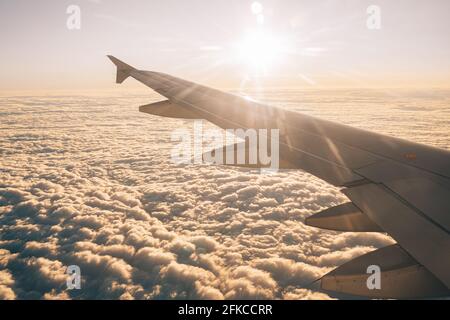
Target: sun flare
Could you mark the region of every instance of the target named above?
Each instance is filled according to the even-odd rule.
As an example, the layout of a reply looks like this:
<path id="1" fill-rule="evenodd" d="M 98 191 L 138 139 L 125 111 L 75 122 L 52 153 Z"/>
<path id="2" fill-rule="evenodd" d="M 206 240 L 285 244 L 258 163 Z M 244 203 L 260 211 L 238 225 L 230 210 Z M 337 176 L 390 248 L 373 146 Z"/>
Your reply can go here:
<path id="1" fill-rule="evenodd" d="M 244 64 L 255 71 L 265 71 L 269 68 L 282 61 L 282 55 L 284 51 L 283 44 L 280 38 L 262 29 L 258 29 L 247 32 L 240 42 L 236 45 L 237 57 L 240 63 Z"/>

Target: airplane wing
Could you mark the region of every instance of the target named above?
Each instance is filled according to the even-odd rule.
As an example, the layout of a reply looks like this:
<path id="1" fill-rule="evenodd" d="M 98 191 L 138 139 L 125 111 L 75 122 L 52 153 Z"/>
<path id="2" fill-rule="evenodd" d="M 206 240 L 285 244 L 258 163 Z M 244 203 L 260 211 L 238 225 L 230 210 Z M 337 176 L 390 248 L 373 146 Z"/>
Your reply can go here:
<path id="1" fill-rule="evenodd" d="M 140 107 L 140 111 L 161 116 L 191 119 L 204 119 L 224 129 L 279 129 L 279 146 L 280 168 L 304 170 L 336 186 L 343 187 L 342 192 L 349 198 L 348 202 L 315 214 L 304 221 L 308 225 L 333 230 L 359 232 L 386 232 L 396 240 L 396 244 L 373 251 L 344 264 L 321 278 L 321 287 L 325 290 L 377 298 L 414 298 L 450 296 L 450 152 L 424 145 L 355 128 L 267 105 L 158 72 L 137 70 L 112 56 L 108 56 L 117 67 L 117 83 L 121 83 L 128 77 L 132 77 L 164 96 L 168 100 Z M 380 269 L 381 288 L 367 286 L 373 265 Z"/>

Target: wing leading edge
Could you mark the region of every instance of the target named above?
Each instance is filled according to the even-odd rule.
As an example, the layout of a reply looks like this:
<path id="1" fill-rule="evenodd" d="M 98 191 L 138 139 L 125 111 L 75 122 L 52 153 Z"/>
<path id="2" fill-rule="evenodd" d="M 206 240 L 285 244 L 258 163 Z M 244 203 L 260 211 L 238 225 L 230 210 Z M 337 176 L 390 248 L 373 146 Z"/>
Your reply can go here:
<path id="1" fill-rule="evenodd" d="M 304 170 L 334 185 L 344 187 L 343 192 L 351 202 L 316 214 L 306 220 L 306 224 L 340 231 L 371 232 L 388 232 L 397 242 L 395 248 L 382 248 L 344 264 L 323 277 L 321 281 L 322 289 L 370 297 L 393 298 L 412 298 L 450 295 L 450 152 L 400 139 L 377 134 L 290 111 L 265 105 L 234 95 L 158 72 L 138 70 L 113 57 L 108 56 L 117 67 L 116 83 L 122 83 L 127 77 L 132 77 L 169 99 L 169 100 L 141 107 L 140 111 L 161 116 L 190 119 L 197 118 L 205 119 L 224 129 L 279 129 L 280 135 L 279 139 L 280 168 Z M 371 290 L 361 282 L 370 275 L 364 272 L 369 264 L 380 266 L 382 273 L 381 289 Z"/>

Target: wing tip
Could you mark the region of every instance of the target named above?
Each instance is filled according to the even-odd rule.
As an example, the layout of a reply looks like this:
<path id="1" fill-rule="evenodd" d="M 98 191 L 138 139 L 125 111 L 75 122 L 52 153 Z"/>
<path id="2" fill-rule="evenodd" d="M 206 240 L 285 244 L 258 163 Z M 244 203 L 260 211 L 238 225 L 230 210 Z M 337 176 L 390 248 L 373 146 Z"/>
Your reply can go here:
<path id="1" fill-rule="evenodd" d="M 121 83 L 130 75 L 130 71 L 135 70 L 132 66 L 129 65 L 118 59 L 112 55 L 107 55 L 107 56 L 113 63 L 117 68 L 116 81 L 116 83 Z"/>
<path id="2" fill-rule="evenodd" d="M 107 56 L 116 66 L 124 64 L 123 62 L 114 56 L 112 55 L 107 55 Z"/>

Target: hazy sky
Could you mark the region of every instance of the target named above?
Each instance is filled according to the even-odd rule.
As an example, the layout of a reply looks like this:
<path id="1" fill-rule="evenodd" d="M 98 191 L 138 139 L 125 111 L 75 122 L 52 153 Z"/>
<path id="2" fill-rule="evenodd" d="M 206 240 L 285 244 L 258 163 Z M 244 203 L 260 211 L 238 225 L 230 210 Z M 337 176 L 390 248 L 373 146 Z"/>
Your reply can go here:
<path id="1" fill-rule="evenodd" d="M 450 0 L 423 1 L 409 0 L 384 1 L 346 0 L 310 1 L 294 0 L 260 1 L 260 6 L 252 6 L 254 1 L 238 0 L 217 1 L 213 0 L 167 1 L 141 0 L 119 1 L 112 0 L 70 1 L 50 1 L 0 0 L 0 37 L 2 44 L 0 55 L 0 90 L 106 89 L 113 87 L 114 73 L 111 63 L 105 58 L 105 54 L 112 54 L 139 68 L 160 71 L 212 85 L 232 87 L 254 83 L 295 86 L 450 86 L 450 43 L 448 39 L 450 28 Z M 66 12 L 69 5 L 78 5 L 81 10 L 81 30 L 69 30 L 66 25 L 69 16 Z M 381 29 L 371 30 L 366 26 L 369 15 L 366 11 L 370 5 L 377 5 L 381 10 Z M 130 80 L 125 87 L 140 87 Z"/>

